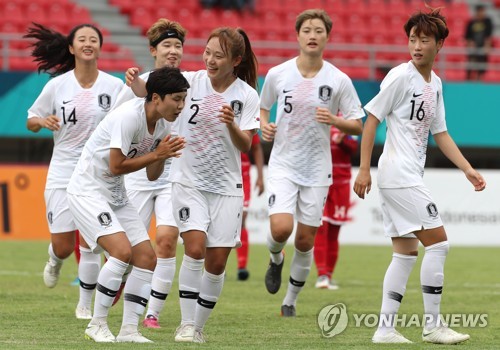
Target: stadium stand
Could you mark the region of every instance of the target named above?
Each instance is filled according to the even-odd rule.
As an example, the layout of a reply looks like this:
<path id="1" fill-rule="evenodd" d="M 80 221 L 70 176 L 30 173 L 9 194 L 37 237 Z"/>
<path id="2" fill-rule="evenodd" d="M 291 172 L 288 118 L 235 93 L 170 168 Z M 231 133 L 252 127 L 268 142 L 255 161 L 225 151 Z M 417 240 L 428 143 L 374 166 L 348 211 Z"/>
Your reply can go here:
<path id="1" fill-rule="evenodd" d="M 213 28 L 223 25 L 243 27 L 247 31 L 259 61 L 259 73 L 264 76 L 269 68 L 297 54 L 296 36 L 294 26 L 297 14 L 308 8 L 324 8 L 330 15 L 334 23 L 331 42 L 324 56 L 355 79 L 381 79 L 390 67 L 410 59 L 407 50 L 407 41 L 402 31 L 402 27 L 410 13 L 425 7 L 423 0 L 255 0 L 255 11 L 240 11 L 215 8 L 207 9 L 202 7 L 199 0 L 185 0 L 180 3 L 170 0 L 147 1 L 139 2 L 132 0 L 108 0 L 106 6 L 115 6 L 127 21 L 129 26 L 138 28 L 143 36 L 156 18 L 165 17 L 179 21 L 189 31 L 182 65 L 184 69 L 202 69 L 201 55 L 207 36 Z M 85 7 L 86 1 L 79 1 L 79 5 L 67 0 L 22 0 L 14 1 L 0 0 L 0 41 L 3 47 L 2 68 L 14 70 L 32 70 L 34 66 L 27 57 L 29 53 L 25 44 L 19 43 L 20 35 L 33 18 L 66 34 L 75 23 L 92 22 L 90 11 Z M 450 28 L 450 35 L 435 67 L 438 74 L 447 80 L 465 80 L 466 53 L 463 35 L 466 23 L 470 16 L 475 0 L 427 0 L 432 7 L 442 7 Z M 145 69 L 151 68 L 152 63 L 146 49 L 128 48 L 126 43 L 115 44 L 106 36 L 100 65 L 104 71 L 108 69 L 122 71 L 131 65 L 138 65 Z M 487 82 L 500 82 L 500 51 L 496 49 L 491 56 L 487 73 L 483 79 Z M 494 5 L 500 6 L 500 1 L 494 1 L 490 10 L 500 13 L 500 9 L 495 10 Z M 495 38 L 495 48 L 500 47 L 500 36 Z M 143 57 L 137 55 L 142 51 Z"/>
<path id="2" fill-rule="evenodd" d="M 89 10 L 68 0 L 20 0 L 12 1 L 0 0 L 0 41 L 2 50 L 0 54 L 2 64 L 0 69 L 14 71 L 32 71 L 37 69 L 30 56 L 29 42 L 21 37 L 32 22 L 40 23 L 66 35 L 76 25 L 83 23 L 93 23 Z M 104 43 L 99 63 L 101 69 L 108 71 L 122 71 L 133 65 L 137 65 L 132 54 L 128 48 L 116 44 L 111 41 L 107 30 L 99 26 L 104 36 Z"/>

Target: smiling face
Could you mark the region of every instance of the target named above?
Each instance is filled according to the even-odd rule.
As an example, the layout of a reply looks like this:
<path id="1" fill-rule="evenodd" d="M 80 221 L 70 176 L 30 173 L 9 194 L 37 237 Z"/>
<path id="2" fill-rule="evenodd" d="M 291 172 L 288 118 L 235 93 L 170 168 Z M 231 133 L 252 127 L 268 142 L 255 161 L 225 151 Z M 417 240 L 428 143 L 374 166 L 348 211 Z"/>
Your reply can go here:
<path id="1" fill-rule="evenodd" d="M 159 94 L 153 94 L 152 100 L 155 106 L 156 111 L 161 117 L 170 122 L 173 122 L 177 119 L 185 105 L 185 99 L 187 95 L 187 92 L 179 92 L 177 93 L 169 94 L 165 95 L 162 100 Z"/>
<path id="2" fill-rule="evenodd" d="M 203 55 L 203 60 L 206 66 L 208 77 L 212 80 L 222 81 L 233 80 L 233 74 L 234 68 L 241 62 L 241 57 L 235 58 L 231 57 L 231 53 L 223 50 L 218 37 L 213 37 L 208 42 Z"/>
<path id="3" fill-rule="evenodd" d="M 416 27 L 413 27 L 410 32 L 408 45 L 410 54 L 412 58 L 413 63 L 420 68 L 432 68 L 436 55 L 443 45 L 443 40 L 436 42 L 435 36 L 424 34 L 426 33 L 421 32 L 418 36 L 415 32 Z"/>
<path id="4" fill-rule="evenodd" d="M 300 48 L 301 53 L 308 55 L 317 56 L 321 56 L 323 52 L 329 37 L 324 23 L 323 21 L 317 18 L 304 21 L 300 28 L 297 36 Z"/>
<path id="5" fill-rule="evenodd" d="M 181 41 L 177 38 L 167 38 L 162 41 L 154 47 L 150 47 L 151 54 L 155 59 L 155 67 L 160 68 L 166 66 L 175 67 L 179 66 L 182 58 L 183 52 L 183 46 Z"/>
<path id="6" fill-rule="evenodd" d="M 101 44 L 98 33 L 94 29 L 90 27 L 82 27 L 76 31 L 73 41 L 69 47 L 70 51 L 75 57 L 75 62 L 83 62 L 81 63 L 96 61 L 100 55 L 101 47 L 100 49 Z"/>

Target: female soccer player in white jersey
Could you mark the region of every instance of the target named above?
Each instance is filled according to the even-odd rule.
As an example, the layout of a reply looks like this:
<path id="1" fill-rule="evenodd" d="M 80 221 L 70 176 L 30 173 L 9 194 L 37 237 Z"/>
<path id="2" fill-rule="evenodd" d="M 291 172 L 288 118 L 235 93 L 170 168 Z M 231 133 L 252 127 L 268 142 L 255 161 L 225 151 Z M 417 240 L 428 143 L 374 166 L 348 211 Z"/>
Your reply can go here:
<path id="1" fill-rule="evenodd" d="M 157 257 L 157 264 L 153 276 L 151 294 L 143 325 L 148 328 L 160 328 L 158 319 L 163 308 L 167 297 L 170 292 L 176 269 L 176 251 L 179 232 L 173 214 L 171 200 L 172 184 L 167 180 L 170 169 L 171 159 L 168 159 L 165 164 L 164 171 L 157 181 L 149 181 L 145 169 L 125 175 L 125 184 L 128 197 L 138 210 L 145 225 L 149 228 L 153 212 L 156 219 L 156 245 L 155 250 Z M 178 67 L 181 61 L 186 30 L 177 22 L 162 18 L 153 24 L 149 29 L 147 33 L 149 41 L 151 54 L 154 58 L 155 68 L 160 68 L 165 66 Z M 136 97 L 130 87 L 125 85 L 117 98 L 117 105 Z M 147 82 L 150 72 L 146 72 L 139 77 Z M 172 132 L 176 134 L 176 123 L 172 123 Z"/>
<path id="2" fill-rule="evenodd" d="M 316 231 L 321 224 L 323 208 L 332 179 L 332 164 L 330 148 L 330 126 L 333 125 L 343 132 L 350 134 L 359 134 L 362 130 L 362 123 L 360 119 L 364 116 L 360 101 L 349 77 L 331 64 L 323 60 L 322 56 L 332 28 L 332 21 L 324 10 L 306 10 L 297 17 L 295 28 L 300 49 L 299 56 L 270 69 L 266 77 L 261 94 L 261 125 L 263 140 L 274 142 L 269 163 L 267 188 L 271 231 L 268 236 L 267 243 L 271 258 L 264 282 L 269 293 L 277 293 L 281 284 L 281 275 L 284 259 L 282 251 L 293 230 L 295 216 L 298 222 L 295 243 L 295 253 L 292 260 L 288 290 L 280 308 L 282 316 L 295 316 L 297 296 L 304 285 L 313 261 L 313 249 Z M 270 109 L 277 100 L 277 123 L 269 123 Z M 341 111 L 344 118 L 336 116 Z"/>
<path id="3" fill-rule="evenodd" d="M 169 180 L 173 183 L 172 194 L 174 216 L 184 242 L 185 252 L 179 274 L 179 294 L 182 319 L 175 335 L 175 342 L 206 342 L 202 330 L 222 291 L 225 267 L 231 249 L 239 246 L 243 198 L 241 166 L 241 152 L 249 152 L 252 138 L 259 126 L 259 98 L 255 89 L 257 81 L 257 63 L 248 38 L 243 30 L 230 28 L 217 28 L 210 35 L 203 56 L 207 70 L 184 73 L 191 86 L 188 92 L 187 104 L 178 123 L 179 134 L 186 138 L 186 150 L 181 158 L 173 160 Z M 135 94 L 142 94 L 140 82 L 133 74 L 127 74 L 127 80 L 132 83 Z"/>
<path id="4" fill-rule="evenodd" d="M 407 339 L 394 329 L 394 320 L 405 292 L 408 279 L 417 259 L 419 241 L 424 245 L 425 251 L 420 273 L 426 322 L 422 335 L 424 342 L 443 344 L 455 344 L 469 339 L 469 335 L 457 333 L 446 326 L 439 318 L 444 276 L 444 264 L 449 248 L 447 236 L 436 205 L 423 181 L 424 168 L 429 132 L 433 134 L 434 139 L 441 150 L 457 167 L 461 169 L 477 191 L 483 190 L 486 184 L 483 178 L 465 159 L 447 131 L 441 79 L 432 71 L 434 60 L 449 33 L 445 19 L 437 8 L 426 13 L 419 12 L 410 17 L 404 26 L 407 37 L 411 60 L 392 69 L 382 82 L 380 92 L 365 107 L 368 117 L 365 123 L 361 145 L 360 168 L 353 189 L 360 198 L 364 198 L 371 188 L 370 163 L 377 125 L 385 119 L 387 123 L 387 138 L 378 165 L 377 183 L 379 188 L 385 234 L 392 238 L 393 256 L 384 279 L 380 324 L 372 339 L 373 343 L 410 343 Z"/>
<path id="5" fill-rule="evenodd" d="M 46 287 L 53 288 L 57 284 L 63 261 L 74 251 L 76 225 L 68 208 L 66 196 L 66 188 L 86 141 L 99 123 L 110 110 L 123 84 L 120 79 L 98 70 L 97 62 L 104 39 L 99 29 L 89 24 L 77 25 L 67 37 L 36 23 L 25 37 L 36 40 L 33 45 L 33 56 L 38 63 L 38 70 L 48 72 L 55 77 L 46 84 L 39 96 L 28 111 L 27 128 L 35 133 L 44 128 L 52 130 L 54 139 L 54 149 L 48 172 L 45 190 L 46 213 L 51 235 L 51 243 L 49 247 L 49 260 L 45 267 L 43 276 Z M 79 265 L 80 297 L 75 313 L 78 319 L 90 319 L 92 294 L 95 289 L 101 262 L 100 256 L 92 253 L 84 241 L 80 240 L 81 261 Z"/>
<path id="6" fill-rule="evenodd" d="M 157 179 L 163 171 L 166 159 L 180 156 L 180 151 L 184 146 L 184 139 L 181 137 L 171 138 L 169 122 L 175 121 L 184 106 L 186 94 L 189 84 L 177 68 L 165 67 L 152 72 L 146 85 L 147 93 L 146 99 L 136 98 L 123 104 L 111 112 L 98 126 L 87 142 L 68 185 L 68 203 L 72 214 L 82 234 L 92 251 L 98 252 L 103 249 L 108 252 L 109 258 L 99 273 L 94 308 L 94 315 L 85 332 L 86 336 L 98 342 L 114 342 L 115 338 L 108 328 L 107 317 L 110 307 L 119 288 L 124 274 L 129 264 L 134 266 L 124 288 L 124 309 L 122 326 L 120 332 L 116 338 L 117 342 L 152 342 L 138 332 L 137 327 L 150 295 L 152 275 L 156 264 L 156 256 L 149 240 L 147 231 L 134 205 L 128 201 L 123 179 L 125 174 L 147 167 L 147 175 L 149 179 Z"/>

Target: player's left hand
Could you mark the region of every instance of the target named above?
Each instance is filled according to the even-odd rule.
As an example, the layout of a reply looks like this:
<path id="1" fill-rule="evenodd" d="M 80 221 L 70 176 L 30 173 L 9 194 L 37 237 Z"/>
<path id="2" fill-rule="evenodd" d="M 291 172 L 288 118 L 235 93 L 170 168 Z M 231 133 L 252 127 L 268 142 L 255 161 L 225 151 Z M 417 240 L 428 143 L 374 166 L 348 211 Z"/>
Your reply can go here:
<path id="1" fill-rule="evenodd" d="M 465 174 L 467 178 L 473 185 L 475 189 L 475 191 L 481 191 L 485 189 L 486 185 L 486 183 L 484 179 L 481 174 L 474 169 L 472 168 L 471 168 L 467 170 L 466 169 Z"/>
<path id="2" fill-rule="evenodd" d="M 220 110 L 220 114 L 218 116 L 219 120 L 224 123 L 228 125 L 228 126 L 233 124 L 235 115 L 233 110 L 230 105 L 223 105 Z"/>
<path id="3" fill-rule="evenodd" d="M 329 125 L 335 125 L 335 121 L 334 117 L 335 117 L 327 108 L 317 107 L 316 110 L 316 114 L 315 118 L 317 122 Z"/>

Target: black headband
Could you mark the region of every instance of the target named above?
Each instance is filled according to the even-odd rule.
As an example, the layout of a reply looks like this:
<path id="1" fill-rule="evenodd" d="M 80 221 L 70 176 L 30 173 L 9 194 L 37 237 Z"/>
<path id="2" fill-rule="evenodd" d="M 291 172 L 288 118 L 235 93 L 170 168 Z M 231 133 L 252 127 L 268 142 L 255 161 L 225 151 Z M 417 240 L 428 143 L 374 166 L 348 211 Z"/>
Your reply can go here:
<path id="1" fill-rule="evenodd" d="M 161 42 L 165 39 L 171 38 L 175 38 L 180 40 L 183 45 L 185 38 L 178 32 L 174 30 L 169 30 L 164 32 L 155 40 L 154 41 L 150 41 L 150 46 L 155 47 Z"/>

